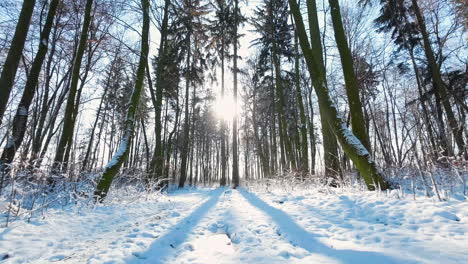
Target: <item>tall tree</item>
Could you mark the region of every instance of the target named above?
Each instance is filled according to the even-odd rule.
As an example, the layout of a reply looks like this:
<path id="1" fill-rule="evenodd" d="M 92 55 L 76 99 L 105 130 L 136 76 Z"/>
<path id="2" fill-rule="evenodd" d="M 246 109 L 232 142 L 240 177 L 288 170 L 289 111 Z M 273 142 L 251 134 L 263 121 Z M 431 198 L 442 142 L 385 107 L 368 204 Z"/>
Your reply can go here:
<path id="1" fill-rule="evenodd" d="M 468 160 L 468 153 L 463 136 L 463 128 L 459 125 L 452 108 L 450 101 L 450 95 L 444 82 L 440 71 L 440 67 L 437 63 L 434 53 L 431 46 L 429 38 L 429 34 L 426 28 L 425 20 L 422 14 L 418 4 L 417 0 L 412 0 L 412 7 L 414 11 L 416 18 L 417 23 L 422 36 L 424 52 L 426 56 L 428 63 L 429 68 L 433 79 L 434 87 L 439 93 L 442 99 L 442 102 L 446 113 L 449 126 L 452 131 L 455 141 L 459 149 L 460 155 L 464 157 L 464 159 Z"/>
<path id="2" fill-rule="evenodd" d="M 141 0 L 143 19 L 141 45 L 141 49 L 134 90 L 131 96 L 124 127 L 123 135 L 118 148 L 111 161 L 106 166 L 94 193 L 96 201 L 100 202 L 105 198 L 115 176 L 126 159 L 129 151 L 131 142 L 133 135 L 136 121 L 135 118 L 144 84 L 145 72 L 148 63 L 149 43 L 149 30 L 150 22 L 149 11 L 150 5 L 149 0 Z"/>
<path id="3" fill-rule="evenodd" d="M 190 88 L 195 89 L 195 85 L 203 82 L 203 71 L 206 67 L 206 62 L 203 47 L 207 39 L 206 30 L 205 16 L 208 12 L 208 6 L 204 4 L 199 0 L 183 0 L 182 5 L 178 7 L 178 18 L 180 25 L 177 34 L 180 35 L 183 52 L 185 56 L 185 100 L 184 119 L 182 142 L 181 162 L 179 184 L 179 188 L 183 188 L 187 178 L 188 162 L 190 137 L 190 113 L 189 108 Z M 196 101 L 196 98 L 191 99 Z"/>
<path id="4" fill-rule="evenodd" d="M 30 70 L 22 96 L 13 120 L 13 126 L 11 131 L 11 135 L 3 151 L 0 161 L 0 173 L 4 173 L 5 165 L 12 162 L 16 153 L 22 142 L 25 134 L 29 112 L 29 108 L 36 92 L 42 65 L 46 56 L 48 49 L 49 36 L 53 25 L 54 19 L 60 0 L 52 0 L 50 4 L 49 9 L 44 26 L 40 35 L 39 47 Z"/>
<path id="5" fill-rule="evenodd" d="M 288 124 L 286 120 L 286 98 L 285 79 L 283 75 L 282 63 L 284 59 L 292 60 L 293 56 L 291 41 L 292 37 L 291 33 L 292 29 L 288 21 L 289 13 L 287 2 L 284 0 L 263 1 L 263 6 L 258 7 L 255 11 L 255 17 L 252 22 L 257 31 L 261 36 L 252 43 L 260 47 L 260 58 L 264 64 L 271 64 L 271 68 L 274 76 L 274 99 L 276 106 L 275 110 L 277 115 L 280 140 L 281 162 L 283 169 L 296 168 L 296 163 L 291 141 L 288 131 Z"/>
<path id="6" fill-rule="evenodd" d="M 300 147 L 301 159 L 298 165 L 298 168 L 302 174 L 307 174 L 309 171 L 308 147 L 307 134 L 307 121 L 303 99 L 301 86 L 300 63 L 300 57 L 299 46 L 297 32 L 295 29 L 294 42 L 294 48 L 295 52 L 294 61 L 294 71 L 296 90 L 297 103 L 299 107 L 299 112 L 300 122 L 299 126 L 301 138 Z"/>
<path id="7" fill-rule="evenodd" d="M 421 45 L 423 49 L 432 83 L 437 113 L 436 118 L 439 131 L 441 145 L 443 149 L 443 155 L 453 155 L 453 151 L 448 140 L 445 135 L 445 121 L 443 115 L 443 109 L 445 112 L 448 124 L 459 150 L 459 154 L 468 160 L 468 153 L 464 139 L 462 126 L 458 121 L 450 103 L 451 95 L 447 86 L 442 78 L 442 74 L 440 70 L 441 66 L 436 59 L 436 56 L 432 47 L 430 35 L 426 27 L 425 19 L 420 9 L 418 1 L 414 0 L 381 0 L 381 12 L 376 21 L 380 26 L 379 30 L 384 31 L 391 31 L 396 44 L 408 50 L 414 65 L 414 46 Z M 415 66 L 415 71 L 418 79 L 418 70 Z M 371 0 L 364 0 L 360 2 L 368 3 Z M 422 39 L 422 45 L 419 43 Z"/>
<path id="8" fill-rule="evenodd" d="M 323 101 L 318 100 L 321 123 L 324 154 L 325 174 L 327 178 L 335 180 L 342 177 L 338 156 L 338 145 L 336 137 L 334 135 L 333 129 L 326 118 L 325 108 L 323 105 L 322 107 Z M 320 67 L 320 78 L 312 78 L 312 83 L 315 89 L 325 86 L 327 88 L 325 65 L 323 55 L 323 49 L 321 41 L 321 35 L 319 25 L 317 8 L 315 0 L 307 0 L 307 7 L 309 24 L 310 40 L 312 51 L 318 63 L 317 67 Z M 312 110 L 312 105 L 309 106 Z"/>
<path id="9" fill-rule="evenodd" d="M 238 5 L 238 0 L 234 0 L 234 26 L 233 24 L 234 32 L 234 41 L 233 39 L 234 45 L 233 70 L 233 78 L 234 84 L 233 88 L 234 108 L 237 112 L 238 96 L 237 94 L 238 90 L 238 82 L 237 78 L 238 68 L 237 62 L 238 58 L 238 37 L 239 15 L 240 11 Z M 233 142 L 232 146 L 233 156 L 232 183 L 234 188 L 240 185 L 239 172 L 238 144 L 237 125 L 237 113 L 235 113 L 233 117 Z"/>
<path id="10" fill-rule="evenodd" d="M 159 54 L 156 61 L 156 84 L 155 82 L 156 89 L 155 98 L 153 99 L 153 103 L 155 110 L 155 148 L 149 169 L 149 174 L 151 179 L 155 179 L 162 178 L 163 172 L 164 155 L 161 131 L 162 133 L 162 122 L 161 118 L 163 95 L 164 68 L 167 66 L 164 63 L 167 55 L 166 50 L 167 45 L 169 13 L 170 2 L 169 0 L 165 0 L 163 19 L 161 25 L 160 33 Z M 149 76 L 148 81 L 151 82 L 151 77 Z"/>
<path id="11" fill-rule="evenodd" d="M 221 98 L 224 98 L 225 94 L 225 68 L 226 62 L 230 57 L 229 50 L 233 43 L 233 30 L 231 30 L 235 22 L 234 21 L 232 2 L 231 0 L 217 0 L 212 4 L 215 14 L 214 19 L 210 21 L 209 29 L 210 33 L 210 39 L 207 45 L 209 49 L 213 49 L 213 54 L 209 54 L 209 58 L 211 62 L 211 67 L 221 67 Z M 221 172 L 220 185 L 222 186 L 226 185 L 227 156 L 226 149 L 226 121 L 222 117 L 220 126 L 221 154 Z"/>
<path id="12" fill-rule="evenodd" d="M 69 92 L 66 105 L 62 131 L 55 155 L 53 167 L 56 172 L 65 168 L 68 164 L 64 164 L 66 155 L 66 151 L 72 143 L 76 119 L 75 110 L 78 106 L 76 105 L 76 98 L 80 76 L 80 73 L 82 61 L 88 40 L 88 33 L 92 18 L 91 14 L 92 12 L 93 0 L 87 0 L 86 3 L 82 28 L 79 42 L 74 61 Z"/>
<path id="13" fill-rule="evenodd" d="M 18 21 L 12 41 L 0 76 L 0 124 L 2 124 L 3 117 L 6 110 L 11 91 L 12 90 L 16 74 L 22 54 L 25 43 L 31 20 L 32 15 L 36 1 L 37 0 L 24 0 L 23 3 Z"/>
<path id="14" fill-rule="evenodd" d="M 367 132 L 358 85 L 353 64 L 353 58 L 347 42 L 347 40 L 343 25 L 340 7 L 338 0 L 329 0 L 334 31 L 335 39 L 339 51 L 345 82 L 346 92 L 350 111 L 352 130 L 356 136 L 370 152 L 371 147 Z"/>
<path id="15" fill-rule="evenodd" d="M 384 180 L 373 160 L 371 159 L 370 154 L 355 135 L 347 128 L 345 123 L 340 117 L 336 108 L 333 104 L 330 97 L 328 89 L 325 85 L 320 86 L 316 86 L 315 89 L 318 99 L 321 103 L 326 120 L 332 127 L 334 132 L 344 151 L 351 159 L 361 174 L 368 188 L 372 190 L 377 188 L 386 189 L 389 187 L 388 183 Z M 324 77 L 320 67 L 317 59 L 312 51 L 307 35 L 299 6 L 296 0 L 289 0 L 291 9 L 296 25 L 301 47 L 305 57 L 309 72 L 313 79 L 319 79 Z"/>

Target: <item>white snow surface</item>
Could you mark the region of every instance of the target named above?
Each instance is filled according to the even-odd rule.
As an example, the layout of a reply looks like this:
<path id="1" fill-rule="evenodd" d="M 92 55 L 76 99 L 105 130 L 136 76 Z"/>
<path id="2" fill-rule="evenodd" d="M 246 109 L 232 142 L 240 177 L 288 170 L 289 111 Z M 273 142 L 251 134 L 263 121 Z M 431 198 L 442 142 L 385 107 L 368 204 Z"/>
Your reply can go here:
<path id="1" fill-rule="evenodd" d="M 70 207 L 50 210 L 43 216 L 34 217 L 29 223 L 25 220 L 17 220 L 10 223 L 9 227 L 0 227 L 0 259 L 0 263 L 171 263 L 177 264 L 192 263 L 214 264 L 225 263 L 455 263 L 468 263 L 468 209 L 466 202 L 454 200 L 442 202 L 423 197 L 401 197 L 374 192 L 353 192 L 338 189 L 334 191 L 323 191 L 319 189 L 289 193 L 283 191 L 253 192 L 241 188 L 237 190 L 225 189 L 185 189 L 151 199 L 138 199 L 132 202 L 109 202 L 96 207 Z"/>

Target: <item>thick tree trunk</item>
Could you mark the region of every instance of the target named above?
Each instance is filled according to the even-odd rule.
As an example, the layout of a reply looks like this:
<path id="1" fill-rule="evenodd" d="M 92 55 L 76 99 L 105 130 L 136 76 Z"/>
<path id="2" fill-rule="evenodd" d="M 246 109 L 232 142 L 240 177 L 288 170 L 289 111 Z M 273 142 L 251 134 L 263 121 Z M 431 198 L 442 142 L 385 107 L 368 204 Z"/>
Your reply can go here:
<path id="1" fill-rule="evenodd" d="M 289 0 L 289 1 L 296 25 L 301 47 L 303 51 L 309 71 L 313 79 L 320 80 L 321 86 L 316 86 L 315 89 L 324 114 L 325 120 L 333 129 L 336 136 L 347 156 L 351 159 L 361 174 L 368 188 L 372 190 L 377 188 L 386 189 L 389 187 L 388 183 L 384 180 L 370 156 L 370 154 L 355 135 L 347 128 L 345 123 L 338 115 L 337 109 L 331 100 L 328 89 L 323 83 L 322 79 L 324 75 L 317 59 L 312 52 L 302 18 L 299 7 L 296 0 Z"/>
<path id="2" fill-rule="evenodd" d="M 134 89 L 130 100 L 125 123 L 125 130 L 118 149 L 111 160 L 105 168 L 101 178 L 94 193 L 95 199 L 98 202 L 102 201 L 106 196 L 108 192 L 115 175 L 117 174 L 127 156 L 134 131 L 136 114 L 144 84 L 146 65 L 147 67 L 149 48 L 149 30 L 150 22 L 149 11 L 150 5 L 149 0 L 141 0 L 142 4 L 143 19 L 141 51 Z"/>
<path id="3" fill-rule="evenodd" d="M 36 0 L 24 0 L 17 25 L 15 31 L 0 77 L 0 125 L 2 124 L 2 120 L 7 107 L 10 95 L 14 82 L 19 63 L 21 58 L 27 35 L 29 29 L 30 23 Z"/>
<path id="4" fill-rule="evenodd" d="M 327 122 L 325 117 L 326 113 L 323 112 L 324 107 L 321 105 L 324 103 L 319 100 L 319 111 L 321 119 L 322 135 L 324 154 L 325 174 L 327 178 L 335 179 L 342 178 L 341 169 L 338 156 L 338 145 L 337 140 L 333 134 L 333 130 L 329 123 Z M 317 59 L 318 67 L 320 67 L 320 71 L 323 75 L 319 78 L 312 78 L 313 87 L 318 87 L 327 86 L 325 72 L 322 43 L 321 42 L 316 3 L 316 0 L 307 0 L 307 5 L 309 22 L 309 26 L 312 51 L 314 55 Z"/>
<path id="5" fill-rule="evenodd" d="M 332 19 L 334 30 L 335 40 L 339 51 L 345 82 L 346 91 L 347 95 L 351 118 L 352 130 L 356 136 L 363 144 L 370 153 L 371 148 L 369 138 L 366 129 L 366 122 L 365 122 L 358 84 L 354 70 L 352 54 L 349 48 L 344 30 L 340 8 L 338 0 L 329 0 Z"/>

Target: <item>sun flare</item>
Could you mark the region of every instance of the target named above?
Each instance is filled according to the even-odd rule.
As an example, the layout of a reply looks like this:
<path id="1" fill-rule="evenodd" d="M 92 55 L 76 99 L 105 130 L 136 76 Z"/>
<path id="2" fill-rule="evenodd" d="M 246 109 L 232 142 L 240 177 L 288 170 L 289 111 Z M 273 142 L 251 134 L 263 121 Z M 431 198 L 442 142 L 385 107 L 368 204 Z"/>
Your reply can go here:
<path id="1" fill-rule="evenodd" d="M 214 106 L 214 110 L 216 117 L 223 120 L 228 121 L 232 120 L 234 117 L 240 113 L 240 109 L 239 104 L 238 102 L 237 107 L 236 106 L 233 96 L 223 96 L 225 97 L 220 97 L 216 99 Z"/>

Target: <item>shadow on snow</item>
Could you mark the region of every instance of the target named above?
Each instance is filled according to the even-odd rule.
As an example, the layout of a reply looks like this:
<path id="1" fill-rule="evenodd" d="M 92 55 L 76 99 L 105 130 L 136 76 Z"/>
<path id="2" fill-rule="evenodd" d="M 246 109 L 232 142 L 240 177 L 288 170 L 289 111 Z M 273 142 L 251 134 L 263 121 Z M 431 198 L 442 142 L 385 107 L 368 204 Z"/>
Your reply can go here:
<path id="1" fill-rule="evenodd" d="M 167 256 L 173 253 L 175 249 L 185 241 L 189 235 L 191 230 L 198 224 L 203 217 L 218 201 L 220 196 L 225 189 L 216 189 L 211 191 L 210 195 L 211 197 L 188 216 L 171 228 L 171 230 L 153 242 L 145 252 L 136 253 L 130 258 L 126 259 L 126 263 L 132 264 L 141 263 L 148 263 L 155 264 L 164 263 Z"/>
<path id="2" fill-rule="evenodd" d="M 252 205 L 267 214 L 276 224 L 283 235 L 288 238 L 293 245 L 300 247 L 312 253 L 320 254 L 344 263 L 373 263 L 371 264 L 378 263 L 418 263 L 418 262 L 386 255 L 379 252 L 353 250 L 349 249 L 335 249 L 328 246 L 317 240 L 316 236 L 299 226 L 289 215 L 282 211 L 269 205 L 255 195 L 240 188 L 239 193 Z"/>

